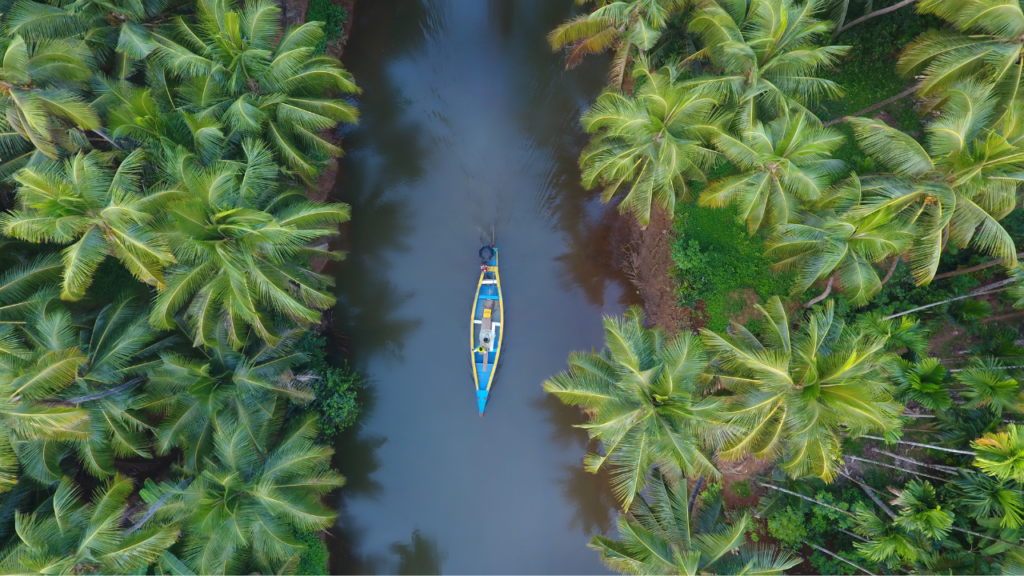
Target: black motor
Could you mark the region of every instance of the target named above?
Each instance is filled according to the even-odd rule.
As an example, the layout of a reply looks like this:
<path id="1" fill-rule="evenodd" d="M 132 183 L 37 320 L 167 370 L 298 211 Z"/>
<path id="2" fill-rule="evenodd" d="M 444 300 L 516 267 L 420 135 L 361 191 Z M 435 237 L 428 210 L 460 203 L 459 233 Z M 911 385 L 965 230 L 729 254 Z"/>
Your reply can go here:
<path id="1" fill-rule="evenodd" d="M 493 247 L 485 245 L 486 246 L 481 247 L 478 253 L 481 259 L 484 263 L 490 262 L 494 257 L 495 253 Z"/>

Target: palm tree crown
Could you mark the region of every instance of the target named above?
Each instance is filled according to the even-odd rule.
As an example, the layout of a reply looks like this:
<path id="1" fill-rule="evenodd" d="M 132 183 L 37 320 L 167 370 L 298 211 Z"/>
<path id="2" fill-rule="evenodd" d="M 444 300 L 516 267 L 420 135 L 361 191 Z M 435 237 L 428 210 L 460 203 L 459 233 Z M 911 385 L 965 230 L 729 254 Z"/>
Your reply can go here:
<path id="1" fill-rule="evenodd" d="M 785 111 L 782 116 L 765 125 L 756 121 L 737 138 L 724 131 L 717 131 L 711 139 L 715 146 L 741 173 L 710 183 L 700 199 L 701 205 L 719 207 L 733 204 L 738 205 L 740 217 L 745 220 L 751 234 L 762 228 L 788 223 L 799 211 L 802 203 L 817 200 L 835 176 L 844 170 L 844 162 L 830 158 L 831 154 L 842 145 L 845 139 L 836 129 L 816 127 L 805 113 Z"/>
<path id="2" fill-rule="evenodd" d="M 794 337 L 790 332 L 790 320 L 776 295 L 768 303 L 767 308 L 757 307 L 767 320 L 766 334 L 761 340 L 739 325 L 733 324 L 733 336 L 722 336 L 706 329 L 702 329 L 702 338 L 715 359 L 712 365 L 717 380 L 730 392 L 728 412 L 732 424 L 743 431 L 724 445 L 720 455 L 724 459 L 738 459 L 749 453 L 758 458 L 781 456 L 783 469 L 792 477 L 815 476 L 830 482 L 841 467 L 841 438 L 845 435 L 857 435 L 872 431 L 889 432 L 899 428 L 902 406 L 893 401 L 891 385 L 887 382 L 882 369 L 884 338 L 849 329 L 835 317 L 833 302 L 828 300 L 823 310 L 815 309 L 805 323 L 806 328 Z"/>
<path id="3" fill-rule="evenodd" d="M 946 89 L 958 81 L 967 78 L 980 78 L 999 85 L 1007 103 L 1019 93 L 1024 63 L 1020 57 L 1024 47 L 1024 14 L 1018 0 L 921 0 L 916 4 L 919 12 L 937 16 L 951 23 L 952 30 L 929 30 L 907 47 L 898 64 L 898 71 L 905 75 L 922 74 L 920 93 L 930 95 Z"/>
<path id="4" fill-rule="evenodd" d="M 603 454 L 591 454 L 586 457 L 586 470 L 595 473 L 607 463 L 613 468 L 613 490 L 627 509 L 646 484 L 648 471 L 653 464 L 670 476 L 677 478 L 683 475 L 719 475 L 704 449 L 718 444 L 724 436 L 722 428 L 721 399 L 703 396 L 698 381 L 706 362 L 699 340 L 686 333 L 670 339 L 658 328 L 644 329 L 642 311 L 632 307 L 623 319 L 604 318 L 607 349 L 599 353 L 574 353 L 569 357 L 570 369 L 544 382 L 544 389 L 567 404 L 581 405 L 591 416 L 590 421 L 580 426 L 588 431 L 591 437 L 600 440 Z"/>
<path id="5" fill-rule="evenodd" d="M 45 161 L 22 169 L 13 177 L 18 184 L 18 209 L 0 217 L 0 225 L 6 235 L 34 242 L 71 243 L 62 253 L 65 267 L 61 298 L 74 301 L 83 297 L 97 268 L 108 255 L 118 258 L 135 277 L 158 288 L 164 287 L 161 268 L 175 261 L 163 239 L 155 235 L 148 225 L 159 211 L 180 194 L 172 189 L 143 191 L 141 182 L 146 155 L 140 150 L 135 150 L 115 169 L 111 168 L 109 156 L 98 152 L 77 155 L 63 162 Z"/>
<path id="6" fill-rule="evenodd" d="M 319 321 L 320 311 L 334 304 L 334 296 L 321 289 L 331 283 L 330 277 L 310 271 L 308 261 L 317 257 L 336 259 L 339 255 L 328 250 L 325 245 L 312 246 L 337 232 L 336 224 L 349 220 L 348 205 L 309 202 L 301 191 L 288 189 L 278 193 L 275 178 L 277 171 L 267 147 L 257 142 L 244 141 L 245 163 L 220 163 L 206 170 L 186 154 L 164 168 L 188 195 L 171 208 L 162 230 L 178 263 L 168 268 L 167 288 L 159 293 L 150 317 L 155 327 L 169 328 L 174 325 L 174 315 L 187 305 L 185 315 L 197 345 L 216 346 L 216 330 L 222 324 L 229 327 L 228 343 L 238 349 L 248 341 L 250 330 L 271 344 L 279 341 L 272 325 L 272 313 L 284 314 L 304 326 Z"/>
<path id="7" fill-rule="evenodd" d="M 622 540 L 618 541 L 602 536 L 594 536 L 589 546 L 599 551 L 606 566 L 625 574 L 749 574 L 776 575 L 799 564 L 801 560 L 784 551 L 780 552 L 771 548 L 760 548 L 746 544 L 746 533 L 754 522 L 748 511 L 730 523 L 725 522 L 723 500 L 720 492 L 709 498 L 702 498 L 697 511 L 692 510 L 689 491 L 685 482 L 671 483 L 656 470 L 645 494 L 634 500 L 629 514 L 618 518 L 618 530 Z"/>
<path id="8" fill-rule="evenodd" d="M 808 0 L 800 6 L 792 0 L 752 0 L 748 2 L 709 2 L 690 20 L 689 29 L 699 37 L 703 47 L 689 58 L 709 61 L 716 75 L 696 80 L 730 94 L 732 105 L 740 110 L 735 120 L 740 130 L 750 129 L 759 117 L 774 118 L 792 107 L 813 116 L 807 107 L 822 97 L 835 98 L 843 93 L 835 82 L 815 77 L 816 72 L 830 67 L 850 47 L 824 45 L 832 28 L 832 23 L 815 18 L 828 4 L 823 0 Z"/>
<path id="9" fill-rule="evenodd" d="M 583 170 L 583 185 L 589 189 L 603 184 L 602 200 L 606 202 L 624 189 L 629 189 L 619 206 L 620 212 L 630 212 L 644 225 L 648 225 L 653 206 L 657 205 L 669 214 L 673 214 L 676 201 L 689 196 L 688 181 L 703 181 L 717 154 L 706 144 L 711 130 L 721 126 L 722 120 L 715 112 L 717 101 L 696 89 L 688 89 L 677 82 L 674 70 L 667 68 L 655 73 L 645 69 L 641 63 L 634 73 L 641 77 L 635 95 L 627 96 L 612 92 L 603 93 L 592 108 L 581 119 L 585 130 L 595 136 L 581 154 L 580 163 Z"/>
<path id="10" fill-rule="evenodd" d="M 324 93 L 355 93 L 359 90 L 336 58 L 312 54 L 323 33 L 319 22 L 311 22 L 282 31 L 279 24 L 280 9 L 271 0 L 252 0 L 238 11 L 231 0 L 200 0 L 194 19 L 180 17 L 154 35 L 156 44 L 152 54 L 153 63 L 171 78 L 165 79 L 174 93 L 170 106 L 195 116 L 198 120 L 217 122 L 227 144 L 237 146 L 247 137 L 261 137 L 269 144 L 278 162 L 293 175 L 310 183 L 329 158 L 340 156 L 340 150 L 319 133 L 334 127 L 339 121 L 354 122 L 358 118 L 355 108 L 343 99 L 324 97 Z"/>
<path id="11" fill-rule="evenodd" d="M 1024 105 L 1017 103 L 1001 116 L 996 126 L 990 127 L 997 101 L 992 86 L 968 81 L 959 83 L 948 91 L 939 118 L 928 124 L 926 145 L 922 146 L 910 136 L 877 120 L 861 118 L 850 118 L 860 146 L 871 157 L 891 170 L 891 174 L 865 178 L 865 200 L 851 211 L 851 215 L 879 217 L 892 220 L 908 228 L 915 226 L 917 238 L 909 253 L 912 271 L 918 283 L 927 283 L 934 276 L 946 239 L 961 247 L 973 246 L 1013 266 L 1016 262 L 1016 250 L 1013 240 L 999 221 L 1011 212 L 1016 204 L 1016 188 L 1023 181 L 1020 170 L 1024 165 Z"/>

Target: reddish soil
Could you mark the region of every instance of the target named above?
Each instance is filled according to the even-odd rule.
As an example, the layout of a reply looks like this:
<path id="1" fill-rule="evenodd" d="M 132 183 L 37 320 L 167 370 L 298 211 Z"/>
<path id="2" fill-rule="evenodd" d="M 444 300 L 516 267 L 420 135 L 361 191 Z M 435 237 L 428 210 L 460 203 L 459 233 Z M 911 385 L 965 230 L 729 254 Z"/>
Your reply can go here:
<path id="1" fill-rule="evenodd" d="M 672 234 L 672 220 L 663 211 L 655 209 L 652 213 L 648 227 L 639 226 L 631 215 L 620 215 L 619 218 L 627 220 L 628 236 L 620 239 L 621 265 L 643 302 L 643 307 L 649 324 L 659 326 L 671 334 L 689 325 L 687 316 L 677 304 L 676 285 L 673 275 L 674 263 L 671 256 Z"/>

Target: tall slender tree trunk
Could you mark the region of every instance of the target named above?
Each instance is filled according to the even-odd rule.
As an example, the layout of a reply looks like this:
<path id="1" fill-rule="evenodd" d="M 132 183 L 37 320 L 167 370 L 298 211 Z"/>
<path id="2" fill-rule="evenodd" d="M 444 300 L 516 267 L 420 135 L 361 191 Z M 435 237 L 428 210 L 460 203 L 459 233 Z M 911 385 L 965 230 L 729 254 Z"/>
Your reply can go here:
<path id="1" fill-rule="evenodd" d="M 934 276 L 932 281 L 964 274 L 965 274 L 1001 264 L 1004 263 L 1004 259 L 996 259 L 985 263 L 940 274 Z M 1024 258 L 1024 251 L 1015 255 L 1019 259 Z"/>
<path id="2" fill-rule="evenodd" d="M 918 0 L 903 0 L 903 1 L 888 7 L 871 12 L 851 22 L 844 25 L 835 32 L 833 33 L 832 38 L 833 41 L 841 34 L 845 31 L 854 26 L 870 19 L 889 13 L 916 2 Z"/>
<path id="3" fill-rule="evenodd" d="M 899 255 L 893 257 L 893 261 L 887 273 L 881 281 L 881 285 L 885 285 L 891 278 L 895 271 L 901 259 Z"/>
<path id="4" fill-rule="evenodd" d="M 921 85 L 916 85 L 894 96 L 866 108 L 839 118 L 834 119 L 824 123 L 825 128 L 839 123 L 850 117 L 862 116 L 909 96 L 918 90 Z"/>
<path id="5" fill-rule="evenodd" d="M 986 294 L 990 294 L 1007 289 L 1006 286 L 1016 281 L 1014 277 L 988 285 L 973 291 L 965 295 L 922 306 L 903 312 L 891 315 L 884 318 L 886 320 L 895 318 L 951 302 Z"/>
<path id="6" fill-rule="evenodd" d="M 899 440 L 895 443 L 900 444 L 908 445 L 916 447 L 932 449 L 952 453 L 964 455 L 974 456 L 974 452 L 961 450 L 953 449 L 932 445 Z M 868 435 L 862 435 L 861 438 L 867 438 L 887 442 L 886 438 Z"/>
<path id="7" fill-rule="evenodd" d="M 895 520 L 896 514 L 882 500 L 878 498 L 873 489 L 865 484 L 853 478 L 846 473 L 840 472 L 842 476 L 856 484 L 867 494 L 872 501 L 888 515 L 891 519 Z"/>
<path id="8" fill-rule="evenodd" d="M 962 470 L 968 471 L 964 468 L 952 467 L 935 464 L 930 464 L 918 461 L 911 458 L 894 454 L 884 451 L 875 451 L 881 454 L 888 456 L 898 461 L 902 461 L 922 467 L 946 473 L 956 473 Z"/>
<path id="9" fill-rule="evenodd" d="M 845 558 L 834 553 L 826 549 L 809 542 L 806 542 L 807 545 L 818 551 L 826 554 L 834 558 L 850 565 L 871 576 L 876 576 L 874 573 Z"/>
<path id="10" fill-rule="evenodd" d="M 804 308 L 811 308 L 815 304 L 824 299 L 829 295 L 832 289 L 837 273 L 832 275 L 829 279 L 826 287 L 823 293 L 804 304 Z"/>
<path id="11" fill-rule="evenodd" d="M 943 482 L 949 481 L 948 480 L 935 476 L 899 467 L 889 464 L 868 459 L 866 459 L 850 455 L 845 455 L 844 458 L 847 459 L 887 468 L 910 474 Z"/>
<path id="12" fill-rule="evenodd" d="M 704 477 L 698 477 L 697 481 L 693 490 L 691 493 L 690 498 L 688 504 L 688 510 L 690 514 L 692 514 L 696 499 L 699 493 L 704 482 Z"/>

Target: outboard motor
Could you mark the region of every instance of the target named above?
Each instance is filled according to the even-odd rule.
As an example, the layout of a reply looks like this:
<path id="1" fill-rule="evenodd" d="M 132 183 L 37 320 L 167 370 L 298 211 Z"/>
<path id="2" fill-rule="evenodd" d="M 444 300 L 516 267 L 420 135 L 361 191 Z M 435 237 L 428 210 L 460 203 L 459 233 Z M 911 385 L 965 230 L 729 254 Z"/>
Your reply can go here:
<path id="1" fill-rule="evenodd" d="M 481 259 L 484 263 L 490 262 L 494 257 L 495 253 L 493 247 L 485 245 L 486 246 L 481 247 L 478 253 Z"/>

